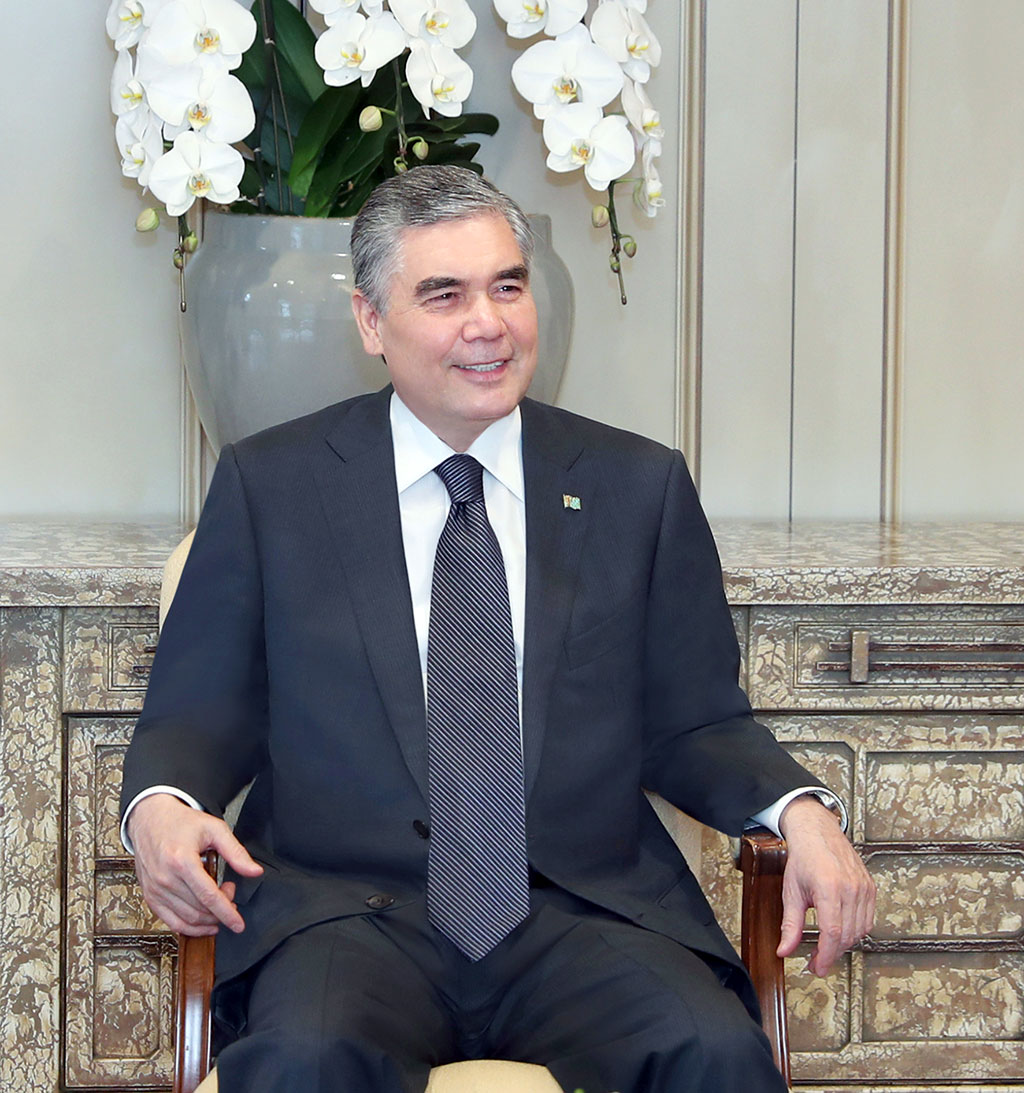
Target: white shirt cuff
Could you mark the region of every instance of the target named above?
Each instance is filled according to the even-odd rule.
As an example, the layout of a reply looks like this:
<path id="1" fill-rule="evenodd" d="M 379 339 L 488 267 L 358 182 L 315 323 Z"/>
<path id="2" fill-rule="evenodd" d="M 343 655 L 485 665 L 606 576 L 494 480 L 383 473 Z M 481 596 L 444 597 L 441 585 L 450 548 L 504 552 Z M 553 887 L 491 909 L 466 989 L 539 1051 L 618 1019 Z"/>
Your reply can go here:
<path id="1" fill-rule="evenodd" d="M 127 833 L 128 822 L 133 810 L 140 801 L 147 797 L 161 793 L 173 795 L 194 809 L 200 811 L 205 811 L 200 803 L 190 795 L 175 787 L 163 785 L 157 785 L 148 788 L 136 795 L 129 804 L 126 810 L 120 826 L 120 837 L 122 844 L 127 852 L 134 855 L 134 849 Z"/>
<path id="2" fill-rule="evenodd" d="M 848 813 L 844 802 L 832 791 L 822 787 L 815 786 L 799 788 L 787 793 L 767 808 L 751 816 L 745 827 L 764 826 L 781 837 L 779 822 L 786 807 L 792 800 L 803 795 L 813 795 L 827 806 L 834 805 L 838 810 L 841 829 L 846 832 L 848 825 Z"/>

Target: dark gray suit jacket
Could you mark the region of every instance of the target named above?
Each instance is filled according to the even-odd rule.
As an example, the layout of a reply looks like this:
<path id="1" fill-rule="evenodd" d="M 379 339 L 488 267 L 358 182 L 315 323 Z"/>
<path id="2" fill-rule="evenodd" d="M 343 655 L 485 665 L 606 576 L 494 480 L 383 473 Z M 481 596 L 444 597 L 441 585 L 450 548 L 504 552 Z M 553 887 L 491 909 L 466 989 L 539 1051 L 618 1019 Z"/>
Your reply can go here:
<path id="1" fill-rule="evenodd" d="M 255 777 L 235 833 L 267 870 L 261 880 L 239 880 L 238 901 L 249 927 L 240 936 L 223 931 L 218 942 L 218 980 L 234 977 L 295 931 L 319 921 L 417 901 L 425 892 L 427 846 L 413 822 L 428 822 L 424 697 L 403 550 L 386 388 L 261 433 L 223 451 L 175 601 L 163 629 L 143 712 L 125 763 L 122 806 L 150 784 L 178 785 L 218 815 L 241 788 Z M 534 868 L 565 889 L 696 949 L 739 965 L 697 883 L 641 793 L 647 786 L 714 828 L 737 834 L 748 817 L 799 785 L 817 784 L 754 719 L 737 679 L 738 651 L 714 544 L 681 455 L 645 439 L 527 400 L 522 404 L 527 546 L 526 618 L 523 711 L 529 859 Z M 580 509 L 565 507 L 563 494 L 580 498 Z"/>

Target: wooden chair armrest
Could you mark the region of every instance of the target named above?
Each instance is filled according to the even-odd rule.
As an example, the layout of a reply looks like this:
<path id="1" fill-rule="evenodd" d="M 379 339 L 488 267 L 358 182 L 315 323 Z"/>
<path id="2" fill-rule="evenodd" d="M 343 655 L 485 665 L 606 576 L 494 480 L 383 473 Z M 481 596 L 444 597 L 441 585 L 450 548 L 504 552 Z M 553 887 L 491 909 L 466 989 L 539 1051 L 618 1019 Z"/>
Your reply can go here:
<path id="1" fill-rule="evenodd" d="M 742 871 L 742 958 L 752 978 L 762 1012 L 764 1030 L 770 1041 L 775 1061 L 788 1086 L 790 1082 L 784 963 L 776 954 L 781 934 L 782 914 L 782 881 L 787 852 L 785 840 L 762 827 L 744 833 L 740 841 L 739 867 Z"/>
<path id="2" fill-rule="evenodd" d="M 178 935 L 177 987 L 175 998 L 174 1027 L 176 1031 L 174 1093 L 192 1093 L 207 1074 L 210 1067 L 211 1029 L 211 1014 L 210 999 L 214 978 L 215 936 L 195 937 Z M 218 855 L 209 850 L 203 857 L 206 871 L 216 880 L 218 869 Z"/>

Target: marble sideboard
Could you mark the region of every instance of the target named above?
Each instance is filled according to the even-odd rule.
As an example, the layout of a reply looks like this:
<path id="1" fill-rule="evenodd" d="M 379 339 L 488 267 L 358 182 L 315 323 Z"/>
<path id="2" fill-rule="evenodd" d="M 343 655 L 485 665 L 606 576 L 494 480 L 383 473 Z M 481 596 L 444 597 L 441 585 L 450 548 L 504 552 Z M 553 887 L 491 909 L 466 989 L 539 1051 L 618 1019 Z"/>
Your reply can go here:
<path id="1" fill-rule="evenodd" d="M 795 958 L 789 974 L 794 1077 L 798 1086 L 811 1090 L 1010 1091 L 1024 1082 L 1024 525 L 880 527 L 874 524 L 759 525 L 735 522 L 716 525 L 751 703 L 780 739 L 851 803 L 852 832 L 879 884 L 879 915 L 873 935 L 826 979 L 813 979 Z M 116 834 L 120 758 L 142 700 L 155 637 L 160 568 L 185 529 L 176 526 L 0 524 L 0 1089 L 5 1093 L 155 1089 L 169 1085 L 174 944 L 143 906 Z M 739 894 L 723 837 L 706 831 L 700 861 L 703 879 L 726 926 L 736 934 Z"/>

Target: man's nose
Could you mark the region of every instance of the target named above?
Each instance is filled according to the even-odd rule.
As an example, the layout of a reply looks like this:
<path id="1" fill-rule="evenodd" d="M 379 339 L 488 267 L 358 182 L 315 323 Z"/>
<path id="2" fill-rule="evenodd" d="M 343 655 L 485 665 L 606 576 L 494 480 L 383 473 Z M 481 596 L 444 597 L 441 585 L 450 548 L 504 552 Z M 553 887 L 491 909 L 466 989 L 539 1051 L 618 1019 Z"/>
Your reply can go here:
<path id="1" fill-rule="evenodd" d="M 464 327 L 463 336 L 466 341 L 481 339 L 493 340 L 503 335 L 505 329 L 498 303 L 488 294 L 482 293 L 472 298 Z"/>

